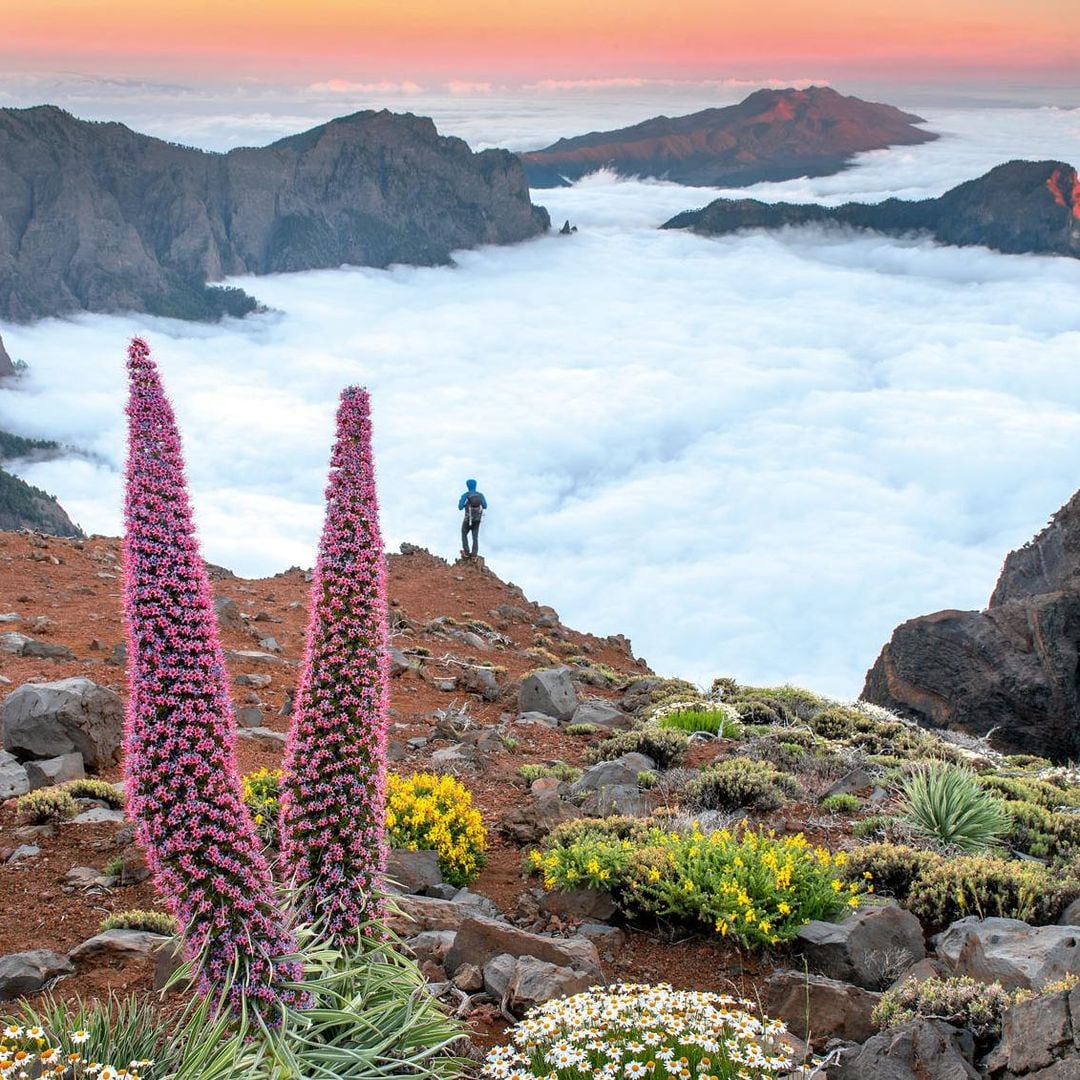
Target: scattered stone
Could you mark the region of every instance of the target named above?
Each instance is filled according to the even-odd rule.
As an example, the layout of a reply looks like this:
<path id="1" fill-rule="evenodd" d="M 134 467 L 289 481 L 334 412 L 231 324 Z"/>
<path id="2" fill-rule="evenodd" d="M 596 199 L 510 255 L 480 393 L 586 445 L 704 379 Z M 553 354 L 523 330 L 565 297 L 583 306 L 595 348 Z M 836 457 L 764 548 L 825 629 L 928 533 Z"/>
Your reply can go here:
<path id="1" fill-rule="evenodd" d="M 474 770 L 480 765 L 480 757 L 475 747 L 459 745 L 437 749 L 432 755 L 430 763 L 433 770 L 437 771 L 455 773 Z"/>
<path id="2" fill-rule="evenodd" d="M 576 795 L 616 785 L 631 786 L 637 791 L 637 779 L 639 772 L 656 770 L 657 765 L 653 759 L 641 753 L 631 752 L 611 761 L 603 761 L 587 769 L 571 788 L 571 794 Z"/>
<path id="3" fill-rule="evenodd" d="M 501 691 L 494 671 L 489 668 L 477 666 L 464 668 L 459 678 L 460 687 L 470 693 L 477 694 L 485 701 L 494 702 L 499 696 Z"/>
<path id="4" fill-rule="evenodd" d="M 104 956 L 121 958 L 153 955 L 164 945 L 172 940 L 169 936 L 144 931 L 128 929 L 112 929 L 98 934 L 75 947 L 70 954 L 70 960 L 79 965 L 89 960 Z"/>
<path id="5" fill-rule="evenodd" d="M 467 993 L 474 993 L 484 989 L 484 978 L 482 970 L 475 965 L 467 963 L 461 965 L 454 975 L 451 981 L 456 988 Z"/>
<path id="6" fill-rule="evenodd" d="M 60 644 L 45 642 L 31 638 L 23 645 L 19 655 L 25 658 L 50 659 L 60 661 L 75 660 L 75 655 L 69 647 Z"/>
<path id="7" fill-rule="evenodd" d="M 539 712 L 563 722 L 570 719 L 578 705 L 577 692 L 569 669 L 564 667 L 536 671 L 522 681 L 519 693 L 520 713 Z"/>
<path id="8" fill-rule="evenodd" d="M 213 606 L 219 627 L 223 629 L 236 630 L 242 630 L 244 626 L 239 607 L 234 600 L 224 596 L 214 597 Z"/>
<path id="9" fill-rule="evenodd" d="M 72 752 L 52 758 L 27 762 L 25 768 L 31 791 L 86 777 L 82 753 Z"/>
<path id="10" fill-rule="evenodd" d="M 415 663 L 401 650 L 396 647 L 391 647 L 390 674 L 391 678 L 397 678 L 411 671 L 418 670 L 419 664 Z"/>
<path id="11" fill-rule="evenodd" d="M 528 956 L 585 972 L 597 979 L 602 977 L 596 948 L 591 941 L 579 938 L 551 938 L 527 932 L 489 918 L 468 917 L 462 922 L 453 947 L 445 960 L 448 970 L 455 971 L 460 964 L 467 962 L 483 966 L 494 956 L 505 953 L 515 956 Z"/>
<path id="12" fill-rule="evenodd" d="M 511 1011 L 520 1016 L 533 1007 L 553 999 L 567 996 L 584 991 L 599 981 L 594 974 L 541 960 L 531 956 L 519 957 L 507 988 L 508 1003 Z"/>
<path id="13" fill-rule="evenodd" d="M 437 852 L 428 850 L 416 851 L 393 849 L 389 852 L 386 869 L 386 878 L 388 883 L 398 886 L 405 894 L 416 894 L 442 883 L 443 879 L 439 866 Z"/>
<path id="14" fill-rule="evenodd" d="M 519 845 L 532 844 L 542 839 L 558 825 L 580 816 L 576 810 L 561 799 L 557 790 L 541 793 L 531 802 L 511 806 L 502 816 L 496 826 L 499 832 Z"/>
<path id="15" fill-rule="evenodd" d="M 796 940 L 812 971 L 867 989 L 878 989 L 891 983 L 898 972 L 926 955 L 922 928 L 917 918 L 893 902 L 862 908 L 838 923 L 813 920 L 799 931 Z"/>
<path id="16" fill-rule="evenodd" d="M 5 750 L 0 750 L 0 802 L 25 794 L 30 790 L 29 779 L 25 767 L 18 762 L 16 758 Z"/>
<path id="17" fill-rule="evenodd" d="M 456 677 L 434 677 L 431 681 L 435 689 L 441 692 L 448 693 L 452 693 L 457 689 L 458 681 Z"/>
<path id="18" fill-rule="evenodd" d="M 121 642 L 113 646 L 109 657 L 105 660 L 108 664 L 119 667 L 125 667 L 128 659 L 127 643 Z"/>
<path id="19" fill-rule="evenodd" d="M 636 680 L 627 687 L 619 703 L 621 708 L 628 713 L 636 713 L 652 704 L 652 693 L 661 686 L 662 679 L 651 676 Z"/>
<path id="20" fill-rule="evenodd" d="M 122 853 L 122 867 L 120 875 L 120 884 L 128 886 L 140 883 L 150 877 L 150 870 L 147 864 L 144 852 L 135 844 L 127 844 Z"/>
<path id="21" fill-rule="evenodd" d="M 837 1068 L 830 1070 L 829 1077 L 838 1080 L 956 1080 L 979 1080 L 980 1075 L 973 1066 L 974 1042 L 971 1033 L 935 1019 L 917 1019 L 872 1037 L 853 1053 L 845 1057 Z"/>
<path id="22" fill-rule="evenodd" d="M 109 808 L 100 806 L 87 809 L 70 820 L 72 825 L 77 825 L 102 824 L 103 823 L 117 824 L 125 822 L 125 814 L 123 810 Z"/>
<path id="23" fill-rule="evenodd" d="M 545 726 L 551 728 L 555 728 L 559 726 L 559 721 L 557 717 L 552 716 L 539 712 L 530 711 L 522 713 L 513 721 L 516 725 L 527 726 Z"/>
<path id="24" fill-rule="evenodd" d="M 1057 980 L 1069 973 L 1080 976 L 1080 928 L 1068 926 L 1032 927 L 1022 921 L 996 917 L 983 920 L 973 916 L 958 921 L 934 939 L 938 958 L 946 964 L 954 975 L 967 975 L 984 982 L 998 981 L 1006 988 L 1037 988 L 1048 982 Z"/>
<path id="25" fill-rule="evenodd" d="M 236 712 L 236 722 L 240 727 L 250 729 L 263 727 L 263 713 L 261 708 L 250 706 L 240 708 Z"/>
<path id="26" fill-rule="evenodd" d="M 853 794 L 863 790 L 874 784 L 874 777 L 866 768 L 858 767 L 849 772 L 838 780 L 829 788 L 824 797 L 840 794 Z"/>
<path id="27" fill-rule="evenodd" d="M 283 658 L 266 651 L 248 650 L 231 650 L 226 653 L 227 659 L 236 663 L 270 666 L 283 665 L 287 663 Z"/>
<path id="28" fill-rule="evenodd" d="M 253 727 L 251 728 L 238 728 L 236 732 L 237 737 L 256 742 L 273 749 L 283 749 L 287 740 L 286 735 L 266 727 Z"/>
<path id="29" fill-rule="evenodd" d="M 441 965 L 453 944 L 456 934 L 455 930 L 429 930 L 416 935 L 406 940 L 406 944 L 414 956 L 418 964 L 428 960 Z"/>
<path id="30" fill-rule="evenodd" d="M 39 846 L 30 844 L 19 844 L 8 857 L 6 861 L 9 864 L 14 864 L 40 855 L 41 849 Z"/>
<path id="31" fill-rule="evenodd" d="M 278 653 L 282 651 L 282 647 L 274 636 L 266 636 L 258 640 L 259 648 L 272 653 Z"/>
<path id="32" fill-rule="evenodd" d="M 882 996 L 847 983 L 821 976 L 780 968 L 766 979 L 763 988 L 763 1011 L 770 1016 L 784 1020 L 794 1034 L 803 1039 L 812 1033 L 816 1037 L 833 1037 L 860 1043 L 874 1035 L 877 1029 L 871 1021 L 871 1013 Z"/>
<path id="33" fill-rule="evenodd" d="M 517 967 L 517 957 L 507 954 L 499 954 L 486 962 L 482 967 L 483 986 L 486 992 L 497 1002 L 501 1003 L 507 996 L 509 986 Z"/>
<path id="34" fill-rule="evenodd" d="M 393 905 L 398 911 L 390 911 L 387 918 L 390 928 L 404 937 L 411 937 L 428 930 L 448 930 L 457 931 L 473 914 L 468 905 L 456 903 L 450 900 L 415 895 L 401 895 L 393 898 Z"/>
<path id="35" fill-rule="evenodd" d="M 255 689 L 264 689 L 270 686 L 272 682 L 272 676 L 267 674 L 251 673 L 244 673 L 235 676 L 234 681 L 235 685 L 251 687 Z"/>
<path id="36" fill-rule="evenodd" d="M 50 758 L 77 751 L 81 753 L 87 769 L 97 772 L 117 761 L 123 726 L 123 706 L 119 694 L 86 678 L 76 677 L 47 683 L 25 684 L 14 691 L 0 704 L 0 718 L 5 749 L 31 758 Z"/>
<path id="37" fill-rule="evenodd" d="M 0 1002 L 41 992 L 55 978 L 74 973 L 74 967 L 68 958 L 50 950 L 38 949 L 25 952 L 10 954 L 0 957 Z"/>
<path id="38" fill-rule="evenodd" d="M 444 900 L 453 900 L 460 891 L 456 886 L 444 882 L 428 887 L 423 890 L 422 895 Z"/>
<path id="39" fill-rule="evenodd" d="M 601 728 L 627 728 L 631 726 L 631 718 L 614 705 L 603 699 L 588 699 L 580 704 L 575 710 L 570 721 L 575 724 L 588 723 Z"/>

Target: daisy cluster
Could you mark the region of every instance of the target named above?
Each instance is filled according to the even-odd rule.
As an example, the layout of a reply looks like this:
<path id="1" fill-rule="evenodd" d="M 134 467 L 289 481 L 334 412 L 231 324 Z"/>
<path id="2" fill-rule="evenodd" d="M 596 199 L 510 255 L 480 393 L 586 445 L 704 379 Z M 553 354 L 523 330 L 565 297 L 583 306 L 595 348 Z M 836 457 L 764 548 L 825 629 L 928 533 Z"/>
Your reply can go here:
<path id="1" fill-rule="evenodd" d="M 196 539 L 175 418 L 146 343 L 136 337 L 129 346 L 129 450 L 126 471 L 124 559 L 124 606 L 128 645 L 128 696 L 124 743 L 127 804 L 158 888 L 184 930 L 189 957 L 201 957 L 200 986 L 204 992 L 229 984 L 231 1001 L 268 1013 L 289 996 L 280 982 L 300 978 L 299 965 L 273 963 L 270 958 L 295 952 L 276 902 L 270 871 L 243 800 L 235 758 L 233 712 L 208 579 Z"/>
<path id="2" fill-rule="evenodd" d="M 41 1026 L 24 1026 L 17 1024 L 9 1024 L 0 1031 L 0 1079 L 5 1080 L 30 1080 L 30 1078 L 65 1077 L 70 1080 L 141 1080 L 154 1063 L 150 1060 L 133 1060 L 123 1067 L 87 1060 L 78 1052 L 65 1053 L 63 1049 L 53 1044 Z M 69 1032 L 70 1043 L 78 1047 L 90 1040 L 90 1033 L 86 1031 Z"/>
<path id="3" fill-rule="evenodd" d="M 296 693 L 294 714 L 282 775 L 281 814 L 282 855 L 287 874 L 300 886 L 301 918 L 320 921 L 328 936 L 344 941 L 353 938 L 358 923 L 379 913 L 371 895 L 379 888 L 387 854 L 384 833 L 386 784 L 385 756 L 388 697 L 388 640 L 384 553 L 379 527 L 368 394 L 352 386 L 343 392 L 337 415 L 337 435 L 331 458 L 325 521 L 311 587 L 312 603 L 305 655 Z"/>
<path id="4" fill-rule="evenodd" d="M 706 992 L 674 990 L 670 985 L 621 984 L 607 988 L 598 987 L 572 997 L 550 1001 L 535 1009 L 511 1030 L 511 1044 L 490 1050 L 481 1074 L 489 1080 L 769 1080 L 792 1070 L 792 1053 L 783 1040 L 786 1029 L 781 1021 L 760 1017 L 751 1002 Z"/>

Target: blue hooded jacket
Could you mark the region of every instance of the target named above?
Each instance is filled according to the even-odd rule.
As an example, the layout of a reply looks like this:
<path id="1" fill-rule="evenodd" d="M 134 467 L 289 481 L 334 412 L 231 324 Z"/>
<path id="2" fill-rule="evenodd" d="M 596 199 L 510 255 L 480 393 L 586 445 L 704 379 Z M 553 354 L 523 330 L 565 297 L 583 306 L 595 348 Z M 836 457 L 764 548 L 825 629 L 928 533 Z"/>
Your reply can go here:
<path id="1" fill-rule="evenodd" d="M 474 479 L 469 479 L 466 483 L 467 490 L 460 496 L 458 510 L 464 510 L 468 496 L 474 493 L 480 494 L 482 508 L 485 510 L 489 507 L 483 494 L 476 491 L 478 482 Z"/>

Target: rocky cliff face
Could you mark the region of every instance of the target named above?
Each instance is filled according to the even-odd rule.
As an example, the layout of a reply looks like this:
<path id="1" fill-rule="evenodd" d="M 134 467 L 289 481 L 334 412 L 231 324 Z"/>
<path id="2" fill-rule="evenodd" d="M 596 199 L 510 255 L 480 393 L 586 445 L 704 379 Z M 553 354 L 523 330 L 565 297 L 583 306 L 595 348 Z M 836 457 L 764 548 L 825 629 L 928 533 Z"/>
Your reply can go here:
<path id="1" fill-rule="evenodd" d="M 842 95 L 828 87 L 813 87 L 803 90 L 788 89 L 756 91 L 739 104 L 674 118 L 659 116 L 627 128 L 563 139 L 542 150 L 522 154 L 531 187 L 558 187 L 600 168 L 610 168 L 623 175 L 651 176 L 693 185 L 736 186 L 808 175 L 825 175 L 841 170 L 857 152 L 929 141 L 938 136 L 915 126 L 924 120 L 896 108 Z"/>
<path id="2" fill-rule="evenodd" d="M 771 229 L 817 223 L 830 223 L 895 235 L 923 232 L 948 245 L 984 245 L 1006 253 L 1041 253 L 1080 256 L 1080 184 L 1075 167 L 1056 161 L 1015 161 L 997 167 L 981 177 L 957 186 L 938 198 L 916 201 L 890 199 L 878 204 L 849 203 L 838 207 L 719 199 L 700 210 L 684 212 L 667 222 L 663 228 L 687 228 L 704 235 L 723 235 L 750 228 Z"/>
<path id="3" fill-rule="evenodd" d="M 256 303 L 240 291 L 206 288 L 225 276 L 355 265 L 386 266 L 393 262 L 429 265 L 449 262 L 452 250 L 488 243 L 510 243 L 534 236 L 548 228 L 547 212 L 531 204 L 519 159 L 499 149 L 474 154 L 462 140 L 440 136 L 429 119 L 385 112 L 360 112 L 262 148 L 212 154 L 143 136 L 117 123 L 85 123 L 52 106 L 0 110 L 0 317 L 19 321 L 72 311 L 136 310 L 193 319 L 249 312 Z"/>
<path id="4" fill-rule="evenodd" d="M 986 611 L 944 611 L 910 620 L 897 628 L 868 673 L 862 696 L 931 726 L 955 729 L 978 735 L 994 732 L 991 743 L 1008 751 L 1042 754 L 1057 760 L 1075 758 L 1080 750 L 1080 491 L 1029 544 L 1008 556 Z"/>
<path id="5" fill-rule="evenodd" d="M 0 338 L 0 380 L 15 375 L 15 370 L 14 365 L 4 345 L 2 338 Z"/>

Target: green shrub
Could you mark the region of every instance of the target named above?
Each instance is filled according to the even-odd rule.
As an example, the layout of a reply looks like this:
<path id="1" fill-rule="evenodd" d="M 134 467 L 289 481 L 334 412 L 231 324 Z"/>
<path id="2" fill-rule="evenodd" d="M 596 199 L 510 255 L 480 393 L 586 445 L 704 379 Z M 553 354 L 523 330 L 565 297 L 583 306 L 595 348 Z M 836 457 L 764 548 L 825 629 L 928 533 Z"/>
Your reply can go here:
<path id="1" fill-rule="evenodd" d="M 60 785 L 61 789 L 67 792 L 74 798 L 92 799 L 104 802 L 112 809 L 122 809 L 126 803 L 123 790 L 116 785 L 99 779 L 89 778 L 80 778 Z"/>
<path id="2" fill-rule="evenodd" d="M 730 810 L 742 808 L 769 810 L 778 808 L 788 799 L 803 794 L 798 782 L 766 762 L 743 758 L 731 758 L 708 767 L 686 785 L 682 794 L 687 806 L 700 810 Z"/>
<path id="3" fill-rule="evenodd" d="M 771 728 L 785 725 L 794 721 L 794 716 L 785 709 L 781 703 L 776 703 L 777 707 L 762 700 L 752 700 L 736 699 L 730 703 L 737 711 L 743 724 Z"/>
<path id="4" fill-rule="evenodd" d="M 862 730 L 867 730 L 872 725 L 868 719 L 853 711 L 841 706 L 830 706 L 819 711 L 808 719 L 809 726 L 820 737 L 833 740 L 844 740 L 854 735 L 862 726 Z"/>
<path id="5" fill-rule="evenodd" d="M 885 838 L 896 819 L 889 815 L 872 815 L 852 823 L 852 834 L 858 839 L 881 839 Z"/>
<path id="6" fill-rule="evenodd" d="M 1056 813 L 1032 803 L 1010 801 L 1006 804 L 1011 819 L 1011 826 L 1005 838 L 1011 847 L 1036 857 L 1065 861 L 1073 859 L 1080 851 L 1080 815 L 1073 813 Z"/>
<path id="7" fill-rule="evenodd" d="M 1034 755 L 1024 754 L 1019 754 L 1015 755 L 1009 755 L 1004 758 L 1004 762 L 1009 766 L 1022 769 L 1036 771 L 1052 767 L 1052 763 L 1048 759 Z"/>
<path id="8" fill-rule="evenodd" d="M 932 1017 L 971 1031 L 980 1042 L 990 1042 L 1000 1034 L 1002 1017 L 1005 1011 L 1015 1004 L 1033 996 L 1030 990 L 1007 991 L 997 982 L 988 984 L 963 976 L 943 979 L 932 977 L 921 982 L 913 978 L 906 979 L 884 993 L 872 1013 L 872 1021 L 881 1029 L 891 1028 L 920 1017 Z"/>
<path id="9" fill-rule="evenodd" d="M 586 753 L 586 760 L 591 764 L 616 759 L 628 753 L 635 752 L 649 756 L 662 771 L 672 767 L 683 757 L 690 737 L 683 731 L 665 729 L 652 726 L 647 726 L 638 730 L 619 733 L 606 740 L 598 746 L 590 748 Z"/>
<path id="10" fill-rule="evenodd" d="M 654 718 L 661 728 L 681 730 L 691 734 L 702 732 L 722 738 L 739 738 L 743 730 L 734 710 L 721 707 L 712 708 L 681 708 L 658 715 Z"/>
<path id="11" fill-rule="evenodd" d="M 811 846 L 802 835 L 780 837 L 745 826 L 706 834 L 696 828 L 687 833 L 632 819 L 608 819 L 603 823 L 570 823 L 553 831 L 544 850 L 530 853 L 530 867 L 543 876 L 545 888 L 563 890 L 591 887 L 610 891 L 625 912 L 632 915 L 646 914 L 690 924 L 703 923 L 723 936 L 730 934 L 748 947 L 765 947 L 790 940 L 811 919 L 831 919 L 860 904 L 861 883 L 841 881 L 847 856 Z"/>
<path id="12" fill-rule="evenodd" d="M 107 876 L 116 877 L 121 877 L 124 866 L 124 859 L 122 855 L 117 855 L 107 861 L 102 872 Z"/>
<path id="13" fill-rule="evenodd" d="M 643 790 L 649 790 L 655 787 L 659 781 L 657 773 L 651 770 L 643 770 L 638 773 L 636 778 L 638 786 Z"/>
<path id="14" fill-rule="evenodd" d="M 19 823 L 35 825 L 62 822 L 78 815 L 78 807 L 73 796 L 62 787 L 38 789 L 19 798 L 16 805 L 16 813 Z"/>
<path id="15" fill-rule="evenodd" d="M 935 763 L 918 770 L 904 785 L 904 803 L 900 816 L 924 836 L 967 852 L 974 852 L 997 847 L 1010 825 L 1010 819 L 1000 801 L 982 789 L 977 776 L 971 770 L 942 763 Z"/>
<path id="16" fill-rule="evenodd" d="M 861 800 L 853 794 L 839 793 L 827 797 L 821 801 L 822 808 L 831 813 L 849 814 L 857 812 L 861 806 Z"/>
<path id="17" fill-rule="evenodd" d="M 549 764 L 530 763 L 523 765 L 519 768 L 519 774 L 530 783 L 540 778 L 554 778 L 560 781 L 573 782 L 581 777 L 582 769 L 568 765 L 560 761 Z"/>
<path id="18" fill-rule="evenodd" d="M 1010 801 L 1031 803 L 1052 811 L 1063 806 L 1080 806 L 1080 788 L 1033 777 L 1014 777 L 990 774 L 979 777 L 980 786 L 989 792 Z"/>
<path id="19" fill-rule="evenodd" d="M 174 937 L 178 932 L 177 920 L 169 913 L 158 910 L 145 910 L 135 909 L 112 914 L 103 919 L 99 927 L 99 933 L 114 929 L 127 929 L 145 931 Z"/>
<path id="20" fill-rule="evenodd" d="M 1067 905 L 1080 895 L 1080 880 L 1040 864 L 979 856 L 960 856 L 941 860 L 915 880 L 904 903 L 931 931 L 939 930 L 966 916 L 1015 918 L 1037 926 L 1055 922 Z"/>
<path id="21" fill-rule="evenodd" d="M 597 729 L 597 725 L 587 722 L 580 722 L 568 725 L 565 729 L 566 733 L 575 736 L 588 736 L 596 733 Z"/>
<path id="22" fill-rule="evenodd" d="M 902 903 L 906 900 L 914 883 L 929 871 L 942 863 L 942 855 L 894 843 L 881 842 L 868 844 L 859 847 L 849 854 L 846 871 L 849 880 L 867 880 L 873 883 L 874 891 L 882 895 L 895 898 Z"/>

